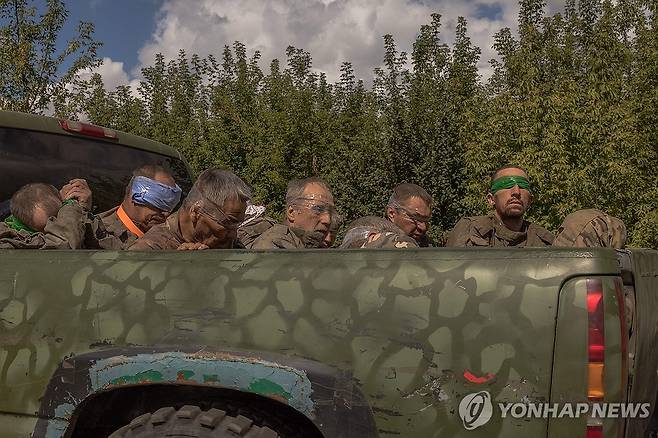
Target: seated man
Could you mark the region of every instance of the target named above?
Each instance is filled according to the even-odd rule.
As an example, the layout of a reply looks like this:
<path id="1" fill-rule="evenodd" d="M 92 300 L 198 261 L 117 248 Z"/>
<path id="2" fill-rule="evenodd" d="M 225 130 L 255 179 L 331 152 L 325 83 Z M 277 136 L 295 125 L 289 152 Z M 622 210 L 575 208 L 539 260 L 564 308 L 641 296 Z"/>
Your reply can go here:
<path id="1" fill-rule="evenodd" d="M 0 226 L 0 248 L 41 249 L 78 249 L 82 247 L 85 239 L 86 224 L 88 219 L 87 212 L 91 205 L 91 191 L 84 179 L 75 179 L 66 184 L 60 192 L 52 185 L 41 183 L 28 184 L 20 188 L 12 197 L 10 203 L 11 214 Z"/>
<path id="2" fill-rule="evenodd" d="M 531 204 L 532 198 L 528 176 L 522 168 L 515 166 L 504 166 L 496 171 L 491 178 L 491 187 L 487 197 L 488 204 L 495 209 L 490 215 L 463 218 L 456 225 L 449 236 L 446 246 L 451 247 L 478 246 L 508 246 L 533 247 L 550 246 L 555 236 L 542 227 L 524 220 L 525 213 Z"/>
<path id="3" fill-rule="evenodd" d="M 408 236 L 400 229 L 395 225 L 384 218 L 372 216 L 366 216 L 353 221 L 348 227 L 340 248 L 413 248 L 419 246 L 416 240 Z"/>
<path id="4" fill-rule="evenodd" d="M 237 232 L 238 227 L 244 220 L 246 207 L 251 195 L 249 187 L 238 177 L 228 170 L 216 169 L 208 169 L 201 173 L 178 211 L 170 215 L 164 223 L 154 226 L 128 248 L 130 250 L 187 250 L 223 248 L 232 248 L 236 246 Z"/>
<path id="5" fill-rule="evenodd" d="M 435 246 L 427 234 L 429 222 L 431 218 L 431 211 L 433 200 L 431 196 L 421 187 L 415 184 L 403 183 L 395 187 L 386 207 L 385 212 L 385 217 L 399 228 L 407 235 L 415 240 L 422 247 Z"/>
<path id="6" fill-rule="evenodd" d="M 252 243 L 251 249 L 280 249 L 303 248 L 324 248 L 324 240 L 330 228 L 332 215 L 335 211 L 333 197 L 329 188 L 321 178 L 312 177 L 304 179 L 289 181 L 286 196 L 286 215 L 284 223 L 275 225 L 266 231 Z"/>
<path id="7" fill-rule="evenodd" d="M 146 232 L 155 225 L 162 224 L 180 202 L 182 192 L 180 188 L 175 182 L 171 174 L 161 166 L 149 164 L 136 169 L 126 189 L 124 199 L 119 206 L 98 215 L 108 232 L 120 241 L 122 249 L 127 248 Z"/>
<path id="8" fill-rule="evenodd" d="M 603 211 L 595 209 L 585 209 L 574 212 L 568 215 L 564 220 L 553 243 L 553 246 L 560 247 L 607 247 L 620 249 L 625 247 L 627 234 L 625 224 L 619 219 L 608 215 Z"/>

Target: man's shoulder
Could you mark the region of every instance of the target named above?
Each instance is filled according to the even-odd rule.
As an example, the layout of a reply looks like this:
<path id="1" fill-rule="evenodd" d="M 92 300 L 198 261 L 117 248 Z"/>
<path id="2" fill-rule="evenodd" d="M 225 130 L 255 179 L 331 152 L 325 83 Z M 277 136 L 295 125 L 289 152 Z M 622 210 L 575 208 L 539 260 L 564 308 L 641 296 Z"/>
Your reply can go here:
<path id="1" fill-rule="evenodd" d="M 261 216 L 251 221 L 247 224 L 239 227 L 237 232 L 238 234 L 238 239 L 242 245 L 248 248 L 264 233 L 277 224 L 275 220 L 266 216 Z"/>
<path id="2" fill-rule="evenodd" d="M 179 245 L 183 243 L 182 239 L 172 229 L 170 221 L 175 220 L 177 223 L 177 217 L 171 215 L 165 223 L 154 226 L 150 229 L 142 236 L 136 240 L 133 244 L 128 247 L 129 250 L 173 250 L 177 249 Z"/>
<path id="3" fill-rule="evenodd" d="M 528 227 L 528 235 L 529 233 L 528 239 L 530 239 L 530 234 L 537 236 L 542 243 L 547 246 L 551 246 L 555 238 L 554 234 L 545 228 L 538 224 L 534 223 L 530 223 Z"/>
<path id="4" fill-rule="evenodd" d="M 123 223 L 118 216 L 117 212 L 118 206 L 109 210 L 96 215 L 96 216 L 103 224 L 107 232 L 116 236 L 128 231 Z"/>
<path id="5" fill-rule="evenodd" d="M 265 249 L 288 248 L 303 248 L 303 243 L 287 225 L 281 224 L 274 224 L 274 225 L 261 234 L 252 244 L 251 249 Z"/>

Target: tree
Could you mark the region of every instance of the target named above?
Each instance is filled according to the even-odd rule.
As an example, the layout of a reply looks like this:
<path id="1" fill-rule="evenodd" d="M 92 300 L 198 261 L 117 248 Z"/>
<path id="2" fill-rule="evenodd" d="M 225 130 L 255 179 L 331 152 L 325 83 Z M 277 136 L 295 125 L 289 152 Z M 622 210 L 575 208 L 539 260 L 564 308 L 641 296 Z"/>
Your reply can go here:
<path id="1" fill-rule="evenodd" d="M 63 0 L 48 0 L 45 5 L 45 11 L 40 15 L 31 0 L 0 0 L 0 108 L 10 110 L 34 113 L 42 113 L 56 100 L 67 94 L 67 88 L 73 84 L 78 73 L 100 65 L 100 60 L 95 53 L 101 44 L 93 39 L 93 24 L 84 22 L 79 23 L 76 36 L 67 42 L 66 48 L 59 52 L 57 48 L 57 38 L 68 16 Z"/>

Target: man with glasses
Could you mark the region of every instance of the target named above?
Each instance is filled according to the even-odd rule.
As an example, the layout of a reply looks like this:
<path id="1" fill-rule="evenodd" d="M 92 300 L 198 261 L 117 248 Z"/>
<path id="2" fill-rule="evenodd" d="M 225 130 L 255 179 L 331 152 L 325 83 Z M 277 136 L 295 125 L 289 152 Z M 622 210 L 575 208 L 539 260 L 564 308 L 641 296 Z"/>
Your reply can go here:
<path id="1" fill-rule="evenodd" d="M 414 239 L 420 247 L 435 246 L 427 234 L 429 223 L 431 218 L 432 198 L 423 188 L 415 184 L 403 183 L 395 187 L 386 207 L 385 212 L 385 217 L 399 228 L 408 236 Z"/>
<path id="2" fill-rule="evenodd" d="M 102 220 L 108 233 L 116 237 L 121 243 L 122 250 L 127 248 L 154 226 L 163 223 L 180 202 L 182 192 L 170 172 L 160 166 L 148 164 L 136 169 L 126 189 L 123 202 L 118 206 L 97 216 Z"/>
<path id="3" fill-rule="evenodd" d="M 335 213 L 334 201 L 330 190 L 326 183 L 320 178 L 313 177 L 304 179 L 290 181 L 287 188 L 286 199 L 286 216 L 283 224 L 277 224 L 266 231 L 252 243 L 251 249 L 281 249 L 304 248 L 326 248 L 325 239 L 330 230 L 332 222 L 332 217 Z"/>
<path id="4" fill-rule="evenodd" d="M 127 249 L 132 250 L 194 250 L 237 247 L 237 228 L 244 220 L 247 203 L 251 197 L 251 190 L 242 180 L 230 171 L 219 169 L 209 169 L 201 173 L 179 210 L 169 216 L 164 223 L 153 227 Z"/>
<path id="5" fill-rule="evenodd" d="M 535 247 L 550 246 L 554 239 L 554 235 L 542 227 L 524 220 L 524 216 L 532 201 L 531 188 L 527 173 L 521 168 L 517 166 L 505 166 L 500 168 L 493 174 L 487 199 L 488 204 L 495 210 L 489 215 L 463 218 L 456 224 L 445 246 L 457 247 L 472 246 L 504 246 Z"/>

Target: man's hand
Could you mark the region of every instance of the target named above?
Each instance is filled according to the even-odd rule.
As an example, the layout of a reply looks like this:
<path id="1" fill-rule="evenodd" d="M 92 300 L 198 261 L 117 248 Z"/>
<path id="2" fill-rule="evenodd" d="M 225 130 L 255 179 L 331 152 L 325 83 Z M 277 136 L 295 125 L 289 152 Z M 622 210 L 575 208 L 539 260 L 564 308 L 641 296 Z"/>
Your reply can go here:
<path id="1" fill-rule="evenodd" d="M 193 242 L 186 242 L 182 244 L 176 249 L 181 251 L 188 250 L 202 250 L 209 249 L 209 248 L 206 244 Z"/>
<path id="2" fill-rule="evenodd" d="M 84 179 L 71 179 L 68 184 L 64 185 L 60 191 L 60 195 L 63 201 L 71 199 L 76 199 L 82 208 L 89 211 L 92 205 L 92 193 L 87 183 Z"/>

